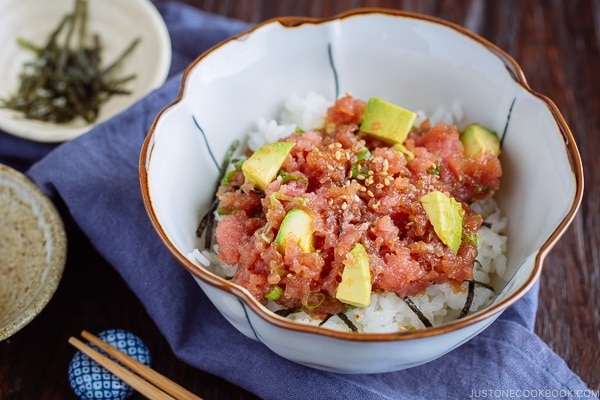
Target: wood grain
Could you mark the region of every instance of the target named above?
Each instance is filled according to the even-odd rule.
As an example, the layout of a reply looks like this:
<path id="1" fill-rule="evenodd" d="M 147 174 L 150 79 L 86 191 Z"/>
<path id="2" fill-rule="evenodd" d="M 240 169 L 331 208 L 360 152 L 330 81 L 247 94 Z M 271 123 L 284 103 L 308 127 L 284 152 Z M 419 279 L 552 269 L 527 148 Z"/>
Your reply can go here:
<path id="1" fill-rule="evenodd" d="M 591 389 L 600 389 L 600 175 L 598 166 L 600 150 L 600 0 L 508 0 L 496 1 L 474 0 L 405 0 L 401 1 L 383 0 L 182 0 L 190 5 L 205 11 L 255 23 L 280 15 L 327 17 L 355 7 L 376 6 L 401 9 L 434 15 L 467 27 L 500 46 L 520 63 L 533 89 L 552 98 L 569 124 L 578 144 L 584 165 L 585 193 L 581 208 L 572 225 L 547 257 L 542 275 L 536 331 L 539 335 Z M 82 328 L 97 331 L 112 326 L 145 333 L 143 338 L 154 357 L 154 365 L 159 371 L 205 399 L 247 399 L 255 396 L 218 378 L 188 366 L 175 358 L 167 344 L 139 302 L 112 268 L 98 256 L 86 239 L 75 236 L 70 245 L 69 263 L 58 291 L 45 311 L 28 326 L 9 340 L 0 343 L 0 399 L 75 399 L 64 374 L 73 353 L 67 343 L 68 337 Z M 79 285 L 90 281 L 98 282 L 94 287 Z"/>

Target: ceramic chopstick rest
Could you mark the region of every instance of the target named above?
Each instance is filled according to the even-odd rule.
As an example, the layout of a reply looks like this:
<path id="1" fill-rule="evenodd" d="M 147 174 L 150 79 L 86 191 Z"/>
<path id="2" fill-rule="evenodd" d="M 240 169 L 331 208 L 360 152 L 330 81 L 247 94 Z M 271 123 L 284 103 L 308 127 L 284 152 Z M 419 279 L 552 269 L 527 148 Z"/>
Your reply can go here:
<path id="1" fill-rule="evenodd" d="M 70 363 L 68 373 L 69 382 L 76 395 L 83 400 L 92 399 L 119 400 L 125 399 L 135 392 L 131 387 L 81 351 L 77 351 Z M 97 335 L 101 340 L 113 346 L 144 365 L 150 366 L 151 358 L 148 348 L 139 337 L 125 330 L 119 329 L 112 329 L 101 332 Z M 100 351 L 98 347 L 93 344 L 88 344 L 93 348 Z"/>

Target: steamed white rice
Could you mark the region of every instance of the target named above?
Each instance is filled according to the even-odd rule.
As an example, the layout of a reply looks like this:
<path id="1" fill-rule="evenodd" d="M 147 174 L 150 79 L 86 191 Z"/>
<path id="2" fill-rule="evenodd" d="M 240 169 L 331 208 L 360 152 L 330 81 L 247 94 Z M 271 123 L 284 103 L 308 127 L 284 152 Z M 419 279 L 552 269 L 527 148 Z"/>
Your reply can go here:
<path id="1" fill-rule="evenodd" d="M 256 129 L 248 134 L 248 147 L 254 151 L 264 144 L 276 141 L 298 129 L 309 130 L 322 127 L 327 108 L 334 103 L 319 94 L 309 93 L 304 99 L 294 95 L 285 103 L 278 120 L 261 118 L 257 120 Z M 482 215 L 485 221 L 478 234 L 478 254 L 473 280 L 487 284 L 504 280 L 506 272 L 506 248 L 507 238 L 504 234 L 508 221 L 501 213 L 495 200 L 491 198 L 471 204 L 474 211 Z M 369 307 L 350 309 L 344 313 L 354 324 L 360 333 L 383 333 L 425 328 L 415 312 L 411 310 L 405 301 L 394 293 L 372 293 Z M 454 320 L 458 317 L 465 304 L 467 296 L 467 283 L 463 283 L 463 290 L 457 292 L 450 283 L 431 285 L 423 294 L 409 297 L 426 318 L 435 326 Z M 224 278 L 231 278 L 235 273 L 236 267 L 222 264 L 216 258 L 216 248 L 208 250 L 195 250 L 187 256 L 193 261 Z M 424 111 L 417 111 L 417 127 L 427 118 L 433 123 L 460 124 L 464 115 L 460 103 L 452 103 L 449 108 L 439 108 L 428 116 Z M 317 325 L 337 330 L 350 331 L 346 323 L 337 316 L 332 316 L 323 325 L 321 320 L 314 319 L 304 312 L 297 312 L 287 316 L 293 320 L 306 324 Z M 490 304 L 495 295 L 493 291 L 481 285 L 475 285 L 474 295 L 469 312 L 474 312 L 480 310 Z M 282 306 L 270 301 L 266 306 L 272 311 L 277 311 Z"/>

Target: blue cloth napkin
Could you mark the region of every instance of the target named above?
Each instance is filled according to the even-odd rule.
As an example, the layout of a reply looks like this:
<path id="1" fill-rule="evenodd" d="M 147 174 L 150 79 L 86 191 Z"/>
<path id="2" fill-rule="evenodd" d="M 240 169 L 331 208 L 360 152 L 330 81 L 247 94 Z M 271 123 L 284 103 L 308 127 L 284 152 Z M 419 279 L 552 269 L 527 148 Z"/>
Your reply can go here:
<path id="1" fill-rule="evenodd" d="M 142 142 L 157 112 L 176 98 L 180 86 L 181 70 L 194 58 L 211 45 L 248 27 L 244 23 L 205 13 L 176 2 L 157 5 L 169 28 L 173 45 L 173 61 L 170 78 L 163 86 L 121 114 L 76 139 L 58 146 L 29 142 L 0 133 L 0 161 L 23 169 L 36 162 L 26 173 L 47 193 L 64 204 L 69 215 L 107 261 L 116 269 L 142 302 L 178 357 L 189 364 L 219 376 L 266 399 L 345 398 L 368 399 L 426 399 L 486 397 L 592 397 L 587 387 L 550 348 L 533 333 L 537 305 L 538 285 L 479 336 L 435 361 L 412 369 L 385 374 L 343 375 L 319 371 L 282 359 L 260 344 L 241 335 L 220 315 L 187 272 L 174 261 L 151 227 L 142 202 L 138 181 L 138 159 Z"/>

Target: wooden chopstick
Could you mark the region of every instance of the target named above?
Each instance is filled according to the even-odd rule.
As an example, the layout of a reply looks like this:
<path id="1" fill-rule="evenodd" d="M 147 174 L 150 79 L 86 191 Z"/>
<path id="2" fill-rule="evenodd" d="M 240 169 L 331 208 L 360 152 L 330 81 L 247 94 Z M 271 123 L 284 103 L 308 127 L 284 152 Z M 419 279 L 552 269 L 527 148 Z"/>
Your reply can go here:
<path id="1" fill-rule="evenodd" d="M 94 360 L 128 384 L 138 392 L 150 399 L 163 400 L 176 400 L 176 399 L 145 380 L 132 372 L 106 357 L 102 354 L 88 346 L 74 337 L 70 337 L 69 342 L 74 346 Z"/>
<path id="2" fill-rule="evenodd" d="M 68 342 L 84 353 L 121 379 L 141 394 L 150 399 L 164 400 L 173 400 L 186 399 L 202 400 L 201 398 L 143 364 L 103 341 L 87 331 L 83 331 L 81 335 L 118 361 L 122 363 L 124 367 L 74 337 L 69 338 Z"/>
<path id="3" fill-rule="evenodd" d="M 84 330 L 81 334 L 83 338 L 88 340 L 116 359 L 131 370 L 136 372 L 148 381 L 171 395 L 177 399 L 201 400 L 201 398 L 147 366 L 130 357 L 92 334 Z"/>

